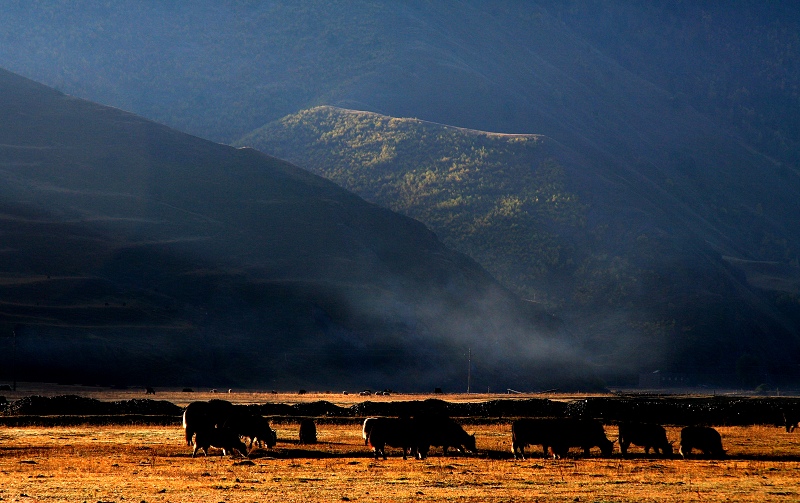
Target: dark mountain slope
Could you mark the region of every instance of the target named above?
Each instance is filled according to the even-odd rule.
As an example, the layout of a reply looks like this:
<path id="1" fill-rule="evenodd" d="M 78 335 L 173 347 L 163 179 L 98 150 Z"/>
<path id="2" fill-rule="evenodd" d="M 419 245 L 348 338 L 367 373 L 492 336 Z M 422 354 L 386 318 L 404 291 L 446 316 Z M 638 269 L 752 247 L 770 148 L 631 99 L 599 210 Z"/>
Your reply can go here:
<path id="1" fill-rule="evenodd" d="M 800 172 L 797 165 L 797 119 L 800 115 L 797 10 L 788 2 L 608 2 L 486 2 L 470 0 L 387 2 L 332 1 L 148 3 L 113 4 L 86 0 L 78 2 L 18 2 L 5 4 L 0 21 L 0 63 L 76 95 L 110 103 L 206 137 L 227 141 L 303 108 L 326 104 L 488 131 L 544 135 L 562 147 L 565 190 L 585 205 L 585 227 L 535 227 L 535 234 L 558 236 L 547 248 L 559 250 L 560 263 L 530 273 L 550 258 L 536 254 L 518 266 L 536 279 L 521 290 L 539 292 L 560 313 L 599 362 L 625 361 L 632 348 L 658 348 L 665 368 L 737 377 L 739 362 L 758 361 L 759 377 L 797 375 L 800 353 L 797 349 Z M 481 251 L 508 258 L 509 251 L 496 248 L 517 238 L 497 232 L 482 241 Z M 507 263 L 508 276 L 522 282 Z"/>
<path id="2" fill-rule="evenodd" d="M 0 71 L 0 237 L 0 318 L 7 327 L 17 326 L 19 375 L 29 379 L 225 383 L 247 385 L 428 387 L 463 375 L 462 354 L 470 345 L 483 354 L 484 377 L 535 384 L 537 377 L 526 364 L 505 376 L 499 364 L 511 335 L 522 352 L 553 336 L 548 318 L 516 300 L 471 260 L 445 247 L 423 224 L 368 203 L 321 178 L 250 149 L 236 149 L 196 138 L 115 109 L 76 99 L 4 71 Z M 4 351 L 4 369 L 12 369 L 12 351 Z"/>
<path id="3" fill-rule="evenodd" d="M 708 0 L 650 3 L 611 2 L 606 0 L 556 1 L 545 0 L 540 3 L 556 18 L 603 53 L 630 71 L 669 92 L 673 100 L 690 104 L 703 113 L 717 119 L 747 142 L 777 158 L 796 166 L 800 160 L 800 102 L 798 98 L 800 75 L 800 12 L 793 2 L 746 0 L 724 3 Z"/>
<path id="4" fill-rule="evenodd" d="M 319 107 L 285 117 L 245 137 L 240 143 L 279 155 L 331 179 L 369 199 L 425 222 L 447 243 L 472 256 L 513 289 L 555 311 L 599 364 L 644 369 L 658 367 L 698 374 L 714 373 L 713 379 L 742 384 L 737 361 L 758 361 L 758 380 L 792 380 L 797 363 L 800 272 L 796 264 L 798 187 L 778 177 L 754 178 L 746 173 L 771 167 L 731 139 L 718 140 L 718 164 L 705 159 L 703 169 L 684 170 L 677 162 L 631 168 L 615 174 L 544 136 L 493 134 L 328 107 Z M 696 162 L 704 147 L 688 143 L 679 147 L 689 153 L 683 162 Z M 761 261 L 734 258 L 763 256 Z"/>

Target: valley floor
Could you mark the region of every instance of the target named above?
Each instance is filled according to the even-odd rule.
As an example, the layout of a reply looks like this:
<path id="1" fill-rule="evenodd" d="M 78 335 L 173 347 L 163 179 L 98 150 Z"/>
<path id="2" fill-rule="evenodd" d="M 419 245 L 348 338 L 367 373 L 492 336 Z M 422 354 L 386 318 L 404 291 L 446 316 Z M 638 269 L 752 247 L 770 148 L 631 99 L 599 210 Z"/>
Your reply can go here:
<path id="1" fill-rule="evenodd" d="M 479 454 L 443 457 L 438 449 L 426 460 L 403 460 L 398 449 L 387 449 L 389 460 L 374 460 L 361 437 L 360 426 L 318 424 L 319 444 L 309 446 L 297 444 L 297 423 L 275 424 L 279 441 L 275 449 L 257 449 L 249 459 L 224 457 L 212 448 L 212 456 L 192 458 L 180 426 L 0 427 L 0 501 L 178 502 L 333 501 L 572 501 L 576 502 L 781 501 L 800 499 L 800 433 L 789 434 L 777 427 L 718 427 L 730 458 L 723 460 L 646 458 L 636 447 L 631 458 L 600 458 L 598 451 L 585 459 L 575 450 L 568 459 L 548 460 L 535 457 L 517 461 L 510 457 L 510 428 L 508 424 L 471 425 L 466 428 L 477 435 Z M 669 427 L 668 438 L 677 440 L 679 428 Z M 606 427 L 610 439 L 616 438 L 616 427 Z"/>

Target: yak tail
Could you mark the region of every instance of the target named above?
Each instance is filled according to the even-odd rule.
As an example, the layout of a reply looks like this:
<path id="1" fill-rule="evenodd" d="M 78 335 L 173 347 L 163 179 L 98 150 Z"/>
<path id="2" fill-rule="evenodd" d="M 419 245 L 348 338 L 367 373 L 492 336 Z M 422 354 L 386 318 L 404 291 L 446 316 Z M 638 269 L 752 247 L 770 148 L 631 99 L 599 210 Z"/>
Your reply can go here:
<path id="1" fill-rule="evenodd" d="M 188 428 L 187 422 L 186 419 L 186 411 L 184 411 L 182 421 L 182 425 L 185 430 L 185 436 L 187 445 L 192 445 L 192 439 L 194 432 Z"/>

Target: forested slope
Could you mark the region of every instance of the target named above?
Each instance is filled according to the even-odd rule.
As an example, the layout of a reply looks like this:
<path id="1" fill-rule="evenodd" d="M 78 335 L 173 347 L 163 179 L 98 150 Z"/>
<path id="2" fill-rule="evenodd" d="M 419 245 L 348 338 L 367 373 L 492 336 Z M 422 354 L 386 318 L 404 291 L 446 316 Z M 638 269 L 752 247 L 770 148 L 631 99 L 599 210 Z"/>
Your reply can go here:
<path id="1" fill-rule="evenodd" d="M 610 174 L 546 136 L 495 134 L 330 107 L 318 107 L 285 117 L 243 138 L 240 142 L 291 160 L 374 201 L 425 222 L 446 242 L 476 259 L 505 284 L 566 320 L 578 343 L 604 364 L 643 369 L 653 365 L 692 374 L 705 374 L 710 364 L 717 367 L 717 376 L 701 375 L 697 380 L 720 379 L 749 385 L 793 370 L 792 355 L 797 343 L 795 328 L 800 277 L 791 237 L 796 231 L 788 213 L 778 222 L 766 218 L 763 201 L 776 194 L 783 205 L 790 201 L 791 187 L 778 187 L 779 180 L 745 181 L 715 169 L 702 178 L 665 164 L 658 178 L 632 185 L 628 178 L 635 175 Z M 761 255 L 769 260 L 742 260 L 733 254 Z"/>

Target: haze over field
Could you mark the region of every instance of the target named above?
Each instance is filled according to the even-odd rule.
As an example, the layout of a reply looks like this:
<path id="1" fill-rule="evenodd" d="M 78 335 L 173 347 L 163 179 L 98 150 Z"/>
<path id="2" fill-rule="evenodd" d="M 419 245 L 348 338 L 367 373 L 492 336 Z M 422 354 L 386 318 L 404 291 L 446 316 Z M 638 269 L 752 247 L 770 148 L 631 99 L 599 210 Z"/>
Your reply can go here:
<path id="1" fill-rule="evenodd" d="M 330 339 L 313 351 L 314 368 L 333 381 L 381 375 L 423 387 L 464 374 L 464 350 L 486 343 L 485 383 L 541 385 L 543 360 L 585 383 L 598 376 L 613 382 L 635 382 L 636 373 L 669 370 L 738 386 L 796 384 L 800 377 L 800 13 L 792 2 L 674 2 L 650 4 L 610 2 L 357 1 L 124 3 L 56 1 L 9 2 L 0 7 L 0 66 L 76 96 L 116 107 L 210 140 L 253 147 L 324 176 L 368 200 L 422 221 L 445 243 L 415 222 L 381 210 L 275 159 L 204 142 L 109 109 L 88 105 L 54 113 L 31 102 L 6 103 L 3 205 L 8 208 L 0 266 L 5 277 L 4 321 L 29 327 L 46 326 L 50 344 L 58 348 L 80 331 L 83 341 L 95 340 L 79 322 L 87 305 L 118 305 L 143 266 L 151 278 L 171 278 L 172 289 L 146 287 L 145 308 L 130 323 L 153 325 L 154 348 L 185 347 L 176 340 L 204 340 L 224 348 L 265 345 L 251 355 L 179 357 L 178 349 L 158 356 L 193 376 L 202 376 L 213 359 L 216 376 L 301 383 L 303 362 L 279 365 L 262 354 L 290 339 L 308 349 L 317 343 L 296 334 L 325 333 Z M 57 315 L 33 308 L 56 303 L 48 273 L 65 285 L 92 277 L 115 292 L 84 296 L 71 287 L 58 289 L 58 300 L 71 307 Z M 59 257 L 49 237 L 88 233 L 103 253 Z M 67 142 L 49 122 L 58 119 L 69 132 L 96 111 L 94 122 L 122 136 L 100 132 Z M 293 284 L 287 305 L 262 289 L 278 279 Z M 300 181 L 288 196 L 276 172 Z M 25 163 L 44 163 L 50 170 L 34 176 Z M 452 365 L 441 377 L 427 370 Z M 76 353 L 98 348 L 85 341 Z M 25 290 L 25 301 L 7 300 Z M 58 368 L 48 360 L 35 368 Z M 501 364 L 510 353 L 520 360 Z M 26 235 L 24 246 L 10 239 Z"/>

